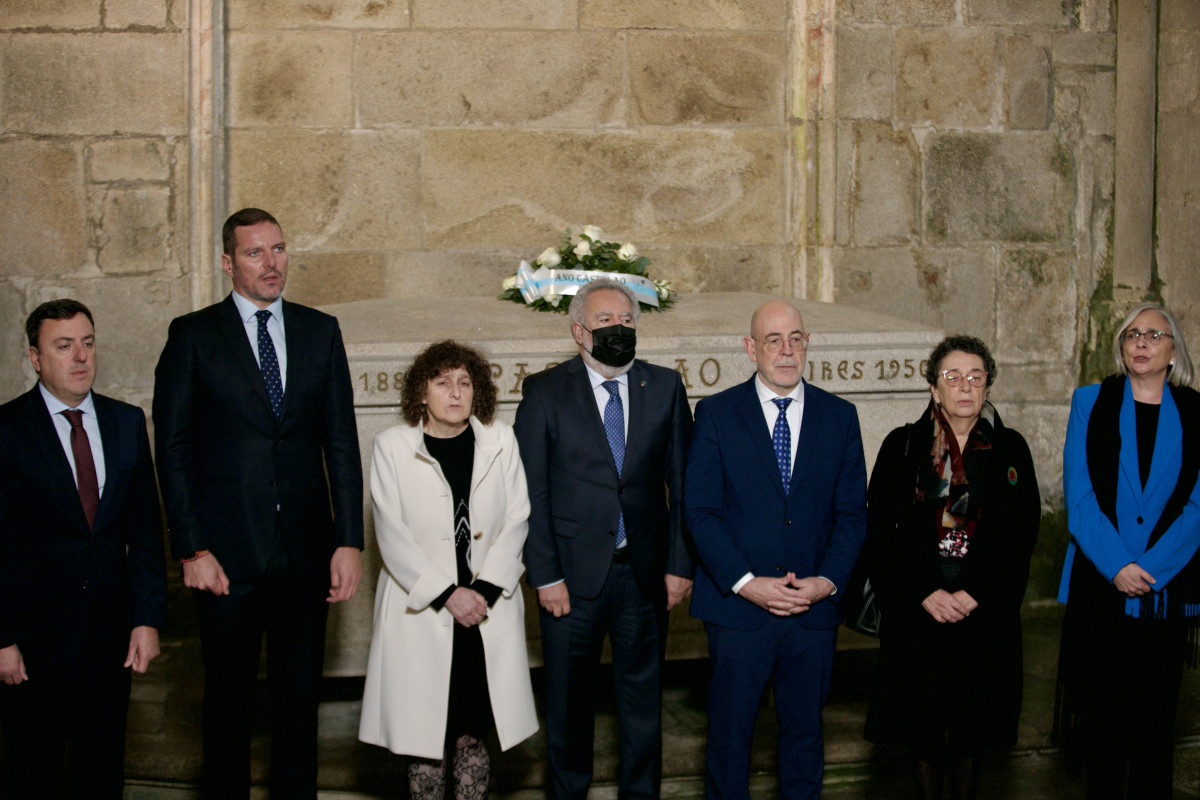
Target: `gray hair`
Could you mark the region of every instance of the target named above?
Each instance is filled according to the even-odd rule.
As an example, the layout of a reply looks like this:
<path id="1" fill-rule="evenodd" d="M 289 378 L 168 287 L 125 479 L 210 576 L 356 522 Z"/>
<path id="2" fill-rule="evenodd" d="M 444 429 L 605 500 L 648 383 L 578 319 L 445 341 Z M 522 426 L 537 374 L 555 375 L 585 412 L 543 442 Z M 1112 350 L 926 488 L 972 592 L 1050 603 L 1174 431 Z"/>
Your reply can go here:
<path id="1" fill-rule="evenodd" d="M 1127 371 L 1123 355 L 1123 337 L 1133 320 L 1140 314 L 1146 311 L 1153 311 L 1159 314 L 1167 321 L 1174 348 L 1173 367 L 1169 369 L 1167 379 L 1169 383 L 1179 386 L 1190 386 L 1194 376 L 1194 367 L 1188 352 L 1182 330 L 1174 315 L 1163 306 L 1155 303 L 1142 303 L 1132 309 L 1122 322 L 1113 339 L 1113 364 L 1117 374 L 1126 375 Z"/>
<path id="2" fill-rule="evenodd" d="M 617 290 L 626 295 L 631 303 L 633 319 L 635 324 L 640 314 L 640 304 L 634 292 L 627 286 L 618 280 L 607 278 L 596 278 L 583 285 L 573 297 L 569 306 L 569 313 L 572 322 L 583 324 L 585 311 L 589 295 L 596 291 L 605 290 Z"/>

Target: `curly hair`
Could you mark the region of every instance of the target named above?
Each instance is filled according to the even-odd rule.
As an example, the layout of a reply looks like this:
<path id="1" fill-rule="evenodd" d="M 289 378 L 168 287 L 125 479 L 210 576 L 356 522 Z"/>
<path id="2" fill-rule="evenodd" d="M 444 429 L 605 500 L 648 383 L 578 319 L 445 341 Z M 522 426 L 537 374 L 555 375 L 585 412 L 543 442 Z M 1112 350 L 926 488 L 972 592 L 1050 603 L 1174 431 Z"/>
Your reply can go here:
<path id="1" fill-rule="evenodd" d="M 498 390 L 492 378 L 490 363 L 475 349 L 452 340 L 444 340 L 430 345 L 420 352 L 405 373 L 401 393 L 401 416 L 409 425 L 417 426 L 427 418 L 427 407 L 424 402 L 429 382 L 446 371 L 461 367 L 466 369 L 470 377 L 473 390 L 472 414 L 485 424 L 490 424 L 494 419 L 498 395 Z"/>
<path id="2" fill-rule="evenodd" d="M 930 354 L 926 365 L 925 374 L 926 379 L 930 386 L 936 385 L 937 379 L 940 374 L 940 366 L 943 359 L 952 352 L 959 351 L 980 357 L 984 365 L 984 370 L 987 374 L 986 386 L 990 387 L 994 382 L 997 372 L 997 365 L 987 346 L 980 338 L 964 335 L 952 335 L 945 338 L 934 347 Z"/>

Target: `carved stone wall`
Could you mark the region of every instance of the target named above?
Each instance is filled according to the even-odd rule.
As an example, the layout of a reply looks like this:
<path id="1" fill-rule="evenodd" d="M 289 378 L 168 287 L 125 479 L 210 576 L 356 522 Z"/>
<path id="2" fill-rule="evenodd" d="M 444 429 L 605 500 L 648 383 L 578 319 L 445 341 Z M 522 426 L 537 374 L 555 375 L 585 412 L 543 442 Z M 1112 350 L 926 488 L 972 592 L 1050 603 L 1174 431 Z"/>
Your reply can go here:
<path id="1" fill-rule="evenodd" d="M 1082 303 L 1090 294 L 1110 247 L 1108 229 L 1113 211 L 1114 97 L 1117 40 L 1109 3 L 1046 0 L 965 0 L 961 3 L 862 1 L 839 4 L 836 99 L 828 124 L 835 198 L 828 242 L 835 273 L 837 300 L 924 321 L 948 331 L 975 335 L 990 343 L 1000 370 L 992 395 L 1010 424 L 1025 433 L 1033 447 L 1043 487 L 1057 490 L 1066 420 L 1064 404 L 1079 375 L 1077 355 L 1088 320 Z"/>
<path id="2" fill-rule="evenodd" d="M 191 308 L 187 280 L 188 181 L 187 24 L 182 3 L 165 0 L 67 0 L 51 3 L 34 0 L 8 0 L 0 5 L 0 247 L 0 394 L 6 400 L 32 384 L 22 324 L 29 311 L 44 299 L 75 295 L 93 307 L 102 348 L 98 386 L 102 390 L 148 406 L 154 367 L 170 318 Z"/>
<path id="3" fill-rule="evenodd" d="M 1045 488 L 1056 488 L 1068 393 L 1088 373 L 1117 313 L 1141 296 L 1161 296 L 1181 310 L 1197 342 L 1197 141 L 1200 29 L 1194 0 L 1122 0 L 1120 23 L 1113 0 L 331 0 L 309 4 L 280 0 L 8 0 L 0 5 L 0 306 L 0 395 L 11 397 L 31 382 L 18 322 L 43 298 L 74 294 L 96 308 L 101 341 L 100 389 L 147 405 L 154 363 L 170 318 L 219 297 L 226 285 L 213 256 L 212 228 L 231 208 L 259 204 L 279 214 L 293 255 L 289 298 L 318 305 L 384 298 L 490 297 L 515 265 L 588 222 L 652 257 L 652 272 L 685 292 L 752 291 L 865 306 L 933 327 L 976 334 L 993 344 L 1002 369 L 994 394 L 1008 420 L 1031 439 Z M 1146 189 L 1116 179 L 1119 145 L 1147 127 L 1116 114 L 1117 75 L 1150 73 L 1156 130 L 1131 156 L 1154 176 Z M 1113 269 L 1116 210 L 1132 198 L 1149 210 L 1153 249 L 1116 265 L 1145 262 L 1145 270 Z"/>
<path id="4" fill-rule="evenodd" d="M 348 0 L 330 5 L 259 1 L 232 6 L 229 18 L 230 107 L 229 164 L 231 207 L 257 204 L 277 210 L 289 231 L 300 275 L 289 296 L 314 303 L 440 295 L 494 296 L 518 262 L 559 241 L 565 228 L 595 223 L 616 239 L 633 241 L 654 260 L 653 275 L 672 278 L 683 291 L 749 289 L 788 294 L 792 288 L 787 206 L 789 167 L 785 103 L 789 60 L 787 4 L 781 0 L 652 3 L 609 0 L 480 0 L 470 3 L 418 0 L 405 4 Z"/>

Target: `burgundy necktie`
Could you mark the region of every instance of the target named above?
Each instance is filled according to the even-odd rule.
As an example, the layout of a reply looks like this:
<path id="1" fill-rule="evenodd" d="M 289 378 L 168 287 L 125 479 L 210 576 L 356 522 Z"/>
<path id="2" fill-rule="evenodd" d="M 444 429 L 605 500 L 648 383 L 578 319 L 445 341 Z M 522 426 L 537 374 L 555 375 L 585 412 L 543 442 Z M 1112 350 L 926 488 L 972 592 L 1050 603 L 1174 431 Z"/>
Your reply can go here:
<path id="1" fill-rule="evenodd" d="M 61 412 L 71 423 L 70 442 L 75 464 L 79 497 L 90 528 L 94 525 L 95 517 L 99 502 L 98 478 L 88 435 L 82 424 L 83 411 L 75 409 Z"/>

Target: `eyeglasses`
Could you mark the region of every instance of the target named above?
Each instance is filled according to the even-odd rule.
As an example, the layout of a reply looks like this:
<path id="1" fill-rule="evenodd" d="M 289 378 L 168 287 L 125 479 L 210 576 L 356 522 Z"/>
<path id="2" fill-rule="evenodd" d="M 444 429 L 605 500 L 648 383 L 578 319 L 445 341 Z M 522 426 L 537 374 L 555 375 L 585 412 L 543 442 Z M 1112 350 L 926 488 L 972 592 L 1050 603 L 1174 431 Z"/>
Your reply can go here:
<path id="1" fill-rule="evenodd" d="M 946 384 L 952 387 L 959 385 L 965 379 L 968 385 L 973 388 L 985 385 L 988 376 L 986 372 L 978 371 L 974 371 L 965 375 L 956 370 L 944 370 L 940 373 Z"/>
<path id="2" fill-rule="evenodd" d="M 769 336 L 764 339 L 758 340 L 769 353 L 778 353 L 782 350 L 785 341 L 789 344 L 791 349 L 795 351 L 802 351 L 806 350 L 809 339 L 809 333 L 793 334 L 786 338 L 780 335 L 773 335 Z"/>
<path id="3" fill-rule="evenodd" d="M 1130 329 L 1122 334 L 1122 341 L 1131 341 L 1135 343 L 1144 339 L 1156 342 L 1160 341 L 1163 337 L 1174 338 L 1170 333 L 1158 330 L 1148 330 L 1144 331 L 1136 329 Z"/>

